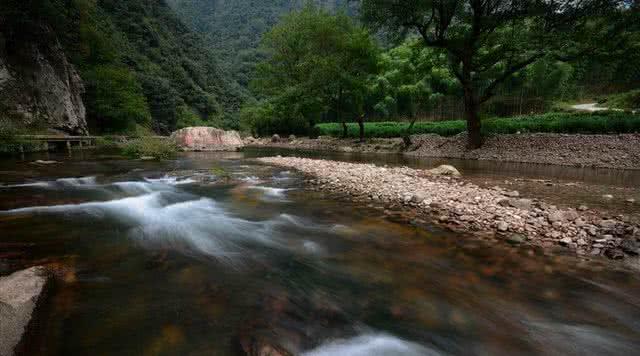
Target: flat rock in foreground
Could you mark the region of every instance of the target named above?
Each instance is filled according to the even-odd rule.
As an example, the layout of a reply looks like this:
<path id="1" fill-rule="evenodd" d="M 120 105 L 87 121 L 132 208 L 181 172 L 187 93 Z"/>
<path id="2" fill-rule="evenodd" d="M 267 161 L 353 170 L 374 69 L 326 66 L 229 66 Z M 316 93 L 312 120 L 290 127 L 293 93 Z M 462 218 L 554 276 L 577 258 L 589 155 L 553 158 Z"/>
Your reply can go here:
<path id="1" fill-rule="evenodd" d="M 211 127 L 188 127 L 179 130 L 172 133 L 171 137 L 182 150 L 189 151 L 234 151 L 243 146 L 243 141 L 237 131 L 227 131 Z"/>
<path id="2" fill-rule="evenodd" d="M 48 278 L 44 267 L 31 267 L 31 268 L 13 273 L 13 274 L 0 278 L 0 356 L 5 356 L 12 355 L 16 346 L 17 346 L 26 330 L 37 304 L 38 300 L 42 294 Z"/>

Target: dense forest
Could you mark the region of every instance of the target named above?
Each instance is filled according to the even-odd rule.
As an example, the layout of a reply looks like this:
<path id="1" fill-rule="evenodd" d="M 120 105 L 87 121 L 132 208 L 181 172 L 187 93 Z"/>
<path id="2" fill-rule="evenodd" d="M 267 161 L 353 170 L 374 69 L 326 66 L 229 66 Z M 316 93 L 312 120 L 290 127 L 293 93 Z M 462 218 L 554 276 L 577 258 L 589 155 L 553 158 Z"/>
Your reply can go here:
<path id="1" fill-rule="evenodd" d="M 640 80 L 640 35 L 632 16 L 638 10 L 624 1 L 588 1 L 584 4 L 603 4 L 603 9 L 571 9 L 533 8 L 535 2 L 522 2 L 523 9 L 489 9 L 481 22 L 490 25 L 477 36 L 470 31 L 475 13 L 466 7 L 442 15 L 454 25 L 440 29 L 432 23 L 421 26 L 404 20 L 424 18 L 428 7 L 409 1 L 397 2 L 404 5 L 397 8 L 384 1 L 314 0 L 236 0 L 9 0 L 1 2 L 3 34 L 7 44 L 29 41 L 59 41 L 82 78 L 89 130 L 93 133 L 167 133 L 184 126 L 204 125 L 247 130 L 259 135 L 278 133 L 313 134 L 316 122 L 342 122 L 345 135 L 347 122 L 380 121 L 424 121 L 462 119 L 468 114 L 470 102 L 477 122 L 482 118 L 503 117 L 555 111 L 567 102 L 612 100 L 623 107 L 634 107 Z M 471 89 L 477 102 L 466 100 Z M 563 28 L 552 23 L 566 20 Z M 473 54 L 468 58 L 458 55 L 464 52 Z M 53 33 L 53 39 L 45 35 L 46 30 Z M 631 91 L 630 95 L 609 96 Z M 433 41 L 432 35 L 444 36 Z M 547 26 L 555 31 L 540 30 Z"/>
<path id="2" fill-rule="evenodd" d="M 164 1 L 152 0 L 99 0 L 29 0 L 3 2 L 3 17 L 14 23 L 5 24 L 13 41 L 24 39 L 47 41 L 47 37 L 41 35 L 42 30 L 51 28 L 64 48 L 67 55 L 80 73 L 85 85 L 84 102 L 87 109 L 87 121 L 92 133 L 129 133 L 139 130 L 151 129 L 158 133 L 169 133 L 177 127 L 203 123 L 232 127 L 237 121 L 234 116 L 242 100 L 242 89 L 221 70 L 215 57 L 200 37 L 187 28 Z"/>
<path id="3" fill-rule="evenodd" d="M 283 15 L 300 8 L 310 1 L 306 0 L 237 0 L 233 1 L 221 0 L 166 0 L 190 28 L 204 36 L 207 44 L 214 52 L 219 59 L 221 64 L 241 86 L 247 87 L 252 77 L 256 63 L 265 58 L 265 53 L 258 48 L 262 35 L 271 29 L 280 19 Z M 355 16 L 357 6 L 355 2 L 347 0 L 316 0 L 312 2 L 333 11 L 346 11 Z"/>

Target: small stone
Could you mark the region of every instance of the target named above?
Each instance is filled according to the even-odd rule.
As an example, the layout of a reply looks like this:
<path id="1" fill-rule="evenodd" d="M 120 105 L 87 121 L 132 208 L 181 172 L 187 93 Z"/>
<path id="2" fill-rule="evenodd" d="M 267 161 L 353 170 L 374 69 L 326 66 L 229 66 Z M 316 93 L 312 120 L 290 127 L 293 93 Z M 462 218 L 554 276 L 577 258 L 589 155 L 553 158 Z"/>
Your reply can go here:
<path id="1" fill-rule="evenodd" d="M 614 198 L 613 195 L 609 194 L 606 194 L 602 195 L 602 198 L 608 200 L 610 200 Z"/>
<path id="2" fill-rule="evenodd" d="M 564 245 L 568 245 L 572 243 L 572 242 L 571 238 L 567 237 L 566 237 L 562 239 L 561 238 L 560 243 Z"/>
<path id="3" fill-rule="evenodd" d="M 525 210 L 527 211 L 532 209 L 533 207 L 533 201 L 530 199 L 510 199 L 509 201 L 509 205 L 513 207 L 521 210 Z"/>
<path id="4" fill-rule="evenodd" d="M 629 204 L 633 204 L 635 203 L 635 199 L 631 198 L 627 199 L 624 201 Z"/>
<path id="5" fill-rule="evenodd" d="M 504 195 L 510 197 L 515 198 L 520 196 L 520 193 L 517 191 L 513 191 L 509 192 L 505 192 Z"/>
<path id="6" fill-rule="evenodd" d="M 580 205 L 578 208 L 579 211 L 584 211 L 588 210 L 588 207 L 585 205 Z"/>
<path id="7" fill-rule="evenodd" d="M 515 233 L 513 234 L 509 234 L 508 238 L 507 236 L 507 241 L 511 243 L 518 244 L 523 242 L 526 241 L 526 237 L 524 235 L 520 234 L 515 234 Z"/>
<path id="8" fill-rule="evenodd" d="M 553 223 L 556 222 L 561 222 L 565 221 L 565 216 L 562 211 L 556 211 L 550 214 L 549 214 L 548 218 L 549 222 Z"/>
<path id="9" fill-rule="evenodd" d="M 503 232 L 508 230 L 509 228 L 509 224 L 503 221 L 502 221 L 500 222 L 499 222 L 497 226 L 498 230 Z"/>
<path id="10" fill-rule="evenodd" d="M 555 230 L 551 232 L 551 237 L 555 239 L 556 239 L 560 238 L 562 234 L 558 231 L 555 231 Z"/>

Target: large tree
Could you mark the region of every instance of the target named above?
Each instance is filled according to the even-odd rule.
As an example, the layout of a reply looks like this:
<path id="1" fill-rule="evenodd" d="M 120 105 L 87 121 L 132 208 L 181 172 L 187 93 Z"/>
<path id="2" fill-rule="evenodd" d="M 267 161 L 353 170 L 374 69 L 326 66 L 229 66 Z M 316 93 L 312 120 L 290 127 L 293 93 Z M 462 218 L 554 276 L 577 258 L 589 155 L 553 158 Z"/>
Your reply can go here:
<path id="1" fill-rule="evenodd" d="M 346 120 L 342 114 L 347 112 L 362 117 L 352 112 L 354 107 L 361 107 L 368 76 L 375 72 L 377 65 L 377 47 L 366 29 L 358 25 L 345 14 L 334 15 L 325 10 L 309 4 L 301 10 L 293 12 L 285 17 L 270 31 L 264 36 L 262 46 L 268 57 L 257 66 L 256 77 L 252 84 L 258 95 L 282 108 L 293 118 L 304 117 L 312 125 L 322 116 L 332 112 L 340 122 Z"/>
<path id="2" fill-rule="evenodd" d="M 461 85 L 464 93 L 465 116 L 467 123 L 469 148 L 477 148 L 482 144 L 480 112 L 480 106 L 491 98 L 499 86 L 512 76 L 543 57 L 548 56 L 563 60 L 571 60 L 597 51 L 605 46 L 615 46 L 624 40 L 624 36 L 617 36 L 629 23 L 624 24 L 632 10 L 627 0 L 418 0 L 361 0 L 363 17 L 370 23 L 397 34 L 418 33 L 422 39 L 424 45 L 447 50 L 451 69 Z"/>

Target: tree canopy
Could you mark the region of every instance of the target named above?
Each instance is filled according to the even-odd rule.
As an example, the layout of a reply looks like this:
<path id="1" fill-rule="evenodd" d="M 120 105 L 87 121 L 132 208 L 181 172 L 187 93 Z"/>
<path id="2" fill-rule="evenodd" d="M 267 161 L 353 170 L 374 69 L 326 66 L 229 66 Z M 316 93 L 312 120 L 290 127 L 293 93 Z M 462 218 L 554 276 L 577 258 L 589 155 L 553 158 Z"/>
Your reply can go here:
<path id="1" fill-rule="evenodd" d="M 620 35 L 629 23 L 630 10 L 624 0 L 543 1 L 537 0 L 436 0 L 424 1 L 402 0 L 361 0 L 363 19 L 374 25 L 400 35 L 415 33 L 421 37 L 423 45 L 444 50 L 448 53 L 449 67 L 462 86 L 470 147 L 478 147 L 481 143 L 480 106 L 494 95 L 498 87 L 515 74 L 544 57 L 551 57 L 561 60 L 574 60 L 591 53 L 605 50 L 604 45 L 614 47 L 627 38 Z"/>
<path id="2" fill-rule="evenodd" d="M 324 115 L 332 115 L 340 120 L 342 113 L 361 115 L 364 111 L 364 104 L 369 76 L 376 71 L 378 48 L 366 29 L 358 25 L 346 15 L 341 13 L 334 15 L 323 9 L 310 5 L 286 16 L 263 37 L 262 48 L 266 54 L 266 59 L 258 64 L 252 87 L 261 101 L 258 105 L 269 106 L 293 122 L 304 122 L 306 127 L 310 128 Z M 247 113 L 257 111 L 254 109 L 247 109 Z"/>

